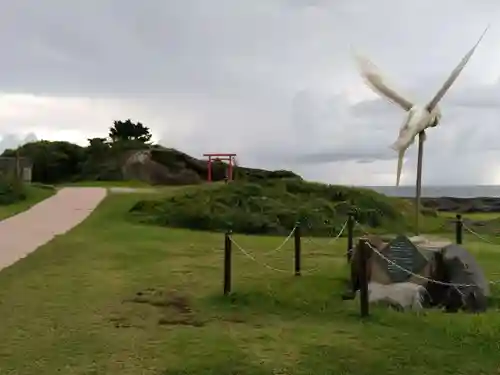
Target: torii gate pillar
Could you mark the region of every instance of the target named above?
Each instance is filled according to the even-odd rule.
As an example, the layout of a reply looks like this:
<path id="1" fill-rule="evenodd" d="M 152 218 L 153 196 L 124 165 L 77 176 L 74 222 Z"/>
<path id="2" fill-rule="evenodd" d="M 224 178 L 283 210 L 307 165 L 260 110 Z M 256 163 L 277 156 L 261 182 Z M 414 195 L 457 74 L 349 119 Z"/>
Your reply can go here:
<path id="1" fill-rule="evenodd" d="M 227 181 L 233 181 L 233 168 L 235 165 L 235 161 L 236 153 L 208 153 L 202 155 L 208 158 L 207 163 L 207 181 L 212 183 L 212 161 L 228 161 L 227 174 Z"/>

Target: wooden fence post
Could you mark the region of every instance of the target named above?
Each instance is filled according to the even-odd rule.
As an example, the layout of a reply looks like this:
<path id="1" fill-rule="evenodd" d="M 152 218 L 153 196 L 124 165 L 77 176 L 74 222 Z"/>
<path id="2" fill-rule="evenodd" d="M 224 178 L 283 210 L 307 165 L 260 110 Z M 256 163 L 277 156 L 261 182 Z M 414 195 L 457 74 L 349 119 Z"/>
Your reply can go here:
<path id="1" fill-rule="evenodd" d="M 349 263 L 352 257 L 354 235 L 355 213 L 353 209 L 352 209 L 348 212 L 347 229 L 347 260 Z"/>
<path id="2" fill-rule="evenodd" d="M 301 229 L 300 222 L 297 222 L 294 234 L 294 246 L 295 250 L 294 263 L 295 276 L 300 276 L 301 274 Z"/>
<path id="3" fill-rule="evenodd" d="M 232 269 L 231 271 L 232 263 L 232 247 L 231 234 L 231 230 L 227 230 L 224 237 L 225 238 L 224 245 L 224 265 L 223 286 L 223 290 L 225 297 L 231 293 L 231 281 Z"/>
<path id="4" fill-rule="evenodd" d="M 367 239 L 361 239 L 358 243 L 359 259 L 359 266 L 360 300 L 360 314 L 362 318 L 369 316 L 368 287 L 368 279 L 367 270 L 369 254 L 371 250 Z"/>
<path id="5" fill-rule="evenodd" d="M 455 226 L 455 230 L 456 244 L 462 244 L 463 242 L 463 225 L 462 216 L 461 214 L 457 214 L 456 217 Z"/>

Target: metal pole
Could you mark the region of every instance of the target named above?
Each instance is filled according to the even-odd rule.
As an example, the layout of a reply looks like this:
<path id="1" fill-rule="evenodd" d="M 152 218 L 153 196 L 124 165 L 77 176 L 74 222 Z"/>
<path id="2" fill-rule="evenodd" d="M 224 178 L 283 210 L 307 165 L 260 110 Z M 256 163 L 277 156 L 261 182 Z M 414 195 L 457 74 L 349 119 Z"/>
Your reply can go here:
<path id="1" fill-rule="evenodd" d="M 352 209 L 348 212 L 347 231 L 348 235 L 347 242 L 347 261 L 350 262 L 352 255 L 353 248 L 354 244 L 353 242 L 354 236 L 354 230 L 355 216 L 354 218 L 355 213 L 353 208 L 350 208 Z"/>
<path id="2" fill-rule="evenodd" d="M 420 209 L 421 193 L 422 175 L 423 153 L 424 142 L 425 136 L 425 132 L 423 131 L 418 134 L 418 155 L 417 164 L 416 187 L 415 212 L 415 227 L 416 235 L 420 235 Z"/>

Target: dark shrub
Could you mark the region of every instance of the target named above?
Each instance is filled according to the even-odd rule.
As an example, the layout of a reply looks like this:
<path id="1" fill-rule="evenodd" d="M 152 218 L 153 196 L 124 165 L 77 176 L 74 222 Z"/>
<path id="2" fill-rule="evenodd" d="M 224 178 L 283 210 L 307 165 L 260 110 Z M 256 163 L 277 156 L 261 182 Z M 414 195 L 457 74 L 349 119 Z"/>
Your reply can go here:
<path id="1" fill-rule="evenodd" d="M 16 202 L 21 201 L 26 199 L 27 195 L 24 183 L 19 179 L 18 179 L 13 176 L 4 175 L 0 175 L 0 205 L 8 205 Z"/>

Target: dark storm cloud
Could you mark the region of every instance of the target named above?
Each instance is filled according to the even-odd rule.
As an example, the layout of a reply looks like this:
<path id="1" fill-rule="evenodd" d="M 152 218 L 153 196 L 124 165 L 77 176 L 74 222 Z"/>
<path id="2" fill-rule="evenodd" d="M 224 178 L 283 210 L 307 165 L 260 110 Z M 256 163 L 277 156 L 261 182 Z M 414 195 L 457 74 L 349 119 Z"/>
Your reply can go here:
<path id="1" fill-rule="evenodd" d="M 372 167 L 374 178 L 393 180 L 393 152 L 389 149 L 405 116 L 402 110 L 367 93 L 354 67 L 351 52 L 352 46 L 373 58 L 401 89 L 417 100 L 426 102 L 489 21 L 493 27 L 462 76 L 442 103 L 444 117 L 441 126 L 431 130 L 426 145 L 426 160 L 436 159 L 425 165 L 428 181 L 439 181 L 458 157 L 468 169 L 475 165 L 491 166 L 491 150 L 496 150 L 499 133 L 497 106 L 500 96 L 496 82 L 500 73 L 500 26 L 493 23 L 500 13 L 500 5 L 487 1 L 445 0 L 438 2 L 427 0 L 412 3 L 390 0 L 337 2 L 321 0 L 264 0 L 244 1 L 224 0 L 140 1 L 130 0 L 92 0 L 77 2 L 58 0 L 19 0 L 15 2 L 0 0 L 0 43 L 5 48 L 0 64 L 0 86 L 5 93 L 25 93 L 60 98 L 75 96 L 89 101 L 72 110 L 64 100 L 26 116 L 22 109 L 2 115 L 7 128 L 35 128 L 43 117 L 43 127 L 104 131 L 112 119 L 134 117 L 150 125 L 157 136 L 170 146 L 179 147 L 196 155 L 216 149 L 239 152 L 242 162 L 258 166 L 295 167 L 318 165 L 313 175 L 331 179 L 328 162 L 334 162 L 344 181 L 360 181 Z M 409 172 L 416 152 L 412 148 L 407 163 Z M 470 171 L 482 180 L 492 173 Z M 442 158 L 445 151 L 454 157 Z"/>

